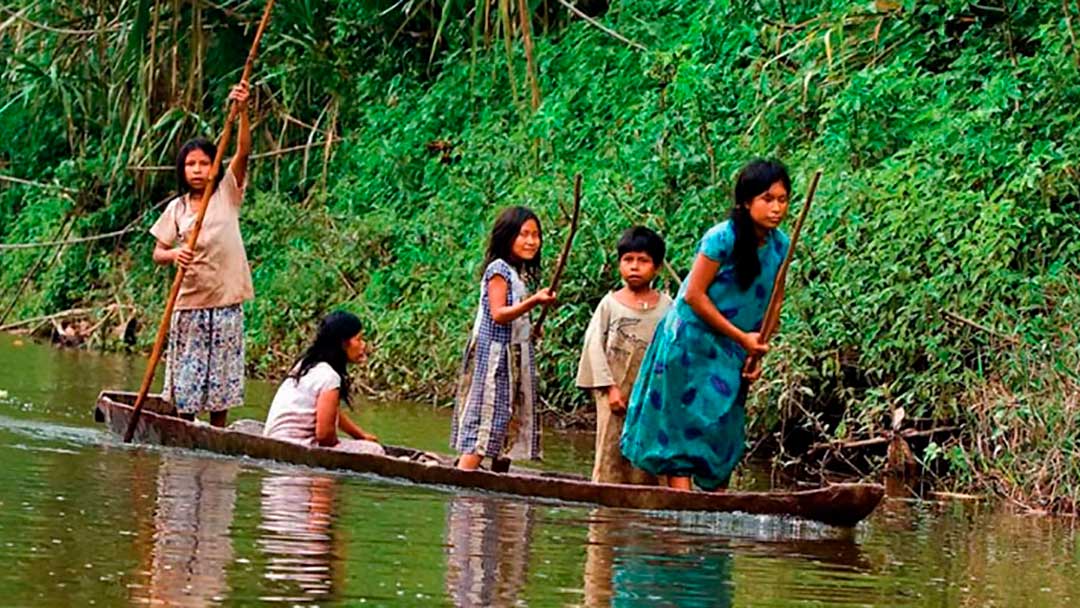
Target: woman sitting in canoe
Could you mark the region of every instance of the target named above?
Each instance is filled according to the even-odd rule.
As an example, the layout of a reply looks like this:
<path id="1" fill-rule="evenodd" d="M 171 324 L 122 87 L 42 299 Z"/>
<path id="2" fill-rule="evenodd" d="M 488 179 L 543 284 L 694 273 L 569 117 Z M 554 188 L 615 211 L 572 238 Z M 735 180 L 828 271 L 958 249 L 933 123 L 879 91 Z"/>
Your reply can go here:
<path id="1" fill-rule="evenodd" d="M 768 350 L 758 334 L 770 297 L 774 280 L 787 251 L 789 239 L 778 227 L 788 211 L 790 180 L 786 168 L 776 161 L 754 160 L 741 169 L 735 184 L 735 203 L 729 219 L 714 226 L 702 238 L 693 267 L 672 308 L 659 325 L 643 362 L 628 405 L 628 415 L 621 443 L 622 452 L 635 467 L 664 478 L 671 488 L 690 489 L 691 478 L 702 490 L 726 489 L 731 473 L 743 454 L 745 435 L 745 402 L 749 385 L 760 375 L 760 368 L 743 369 L 749 356 L 763 356 Z"/>
<path id="2" fill-rule="evenodd" d="M 346 367 L 348 363 L 360 363 L 366 360 L 366 346 L 361 334 L 362 327 L 359 319 L 351 313 L 340 311 L 329 314 L 322 322 L 313 343 L 301 356 L 279 388 L 272 403 L 264 429 L 265 436 L 313 446 L 327 447 L 355 453 L 383 454 L 384 450 L 377 442 L 377 437 L 365 431 L 351 420 L 341 409 L 340 403 L 350 403 L 350 382 Z M 337 433 L 339 429 L 354 439 L 339 439 Z"/>

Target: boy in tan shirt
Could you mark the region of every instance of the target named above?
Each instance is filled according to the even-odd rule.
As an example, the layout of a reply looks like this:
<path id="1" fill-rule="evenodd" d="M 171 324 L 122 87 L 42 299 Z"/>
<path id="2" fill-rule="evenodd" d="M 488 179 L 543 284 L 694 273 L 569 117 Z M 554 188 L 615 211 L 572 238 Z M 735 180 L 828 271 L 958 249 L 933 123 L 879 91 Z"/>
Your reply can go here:
<path id="1" fill-rule="evenodd" d="M 652 230 L 640 226 L 625 230 L 618 243 L 619 269 L 624 287 L 606 295 L 596 308 L 586 334 L 577 377 L 577 387 L 592 391 L 597 410 L 597 427 L 592 482 L 654 485 L 657 481 L 652 476 L 633 467 L 622 455 L 619 447 L 627 403 L 643 359 L 657 325 L 672 304 L 671 298 L 652 287 L 653 280 L 663 263 L 666 249 L 663 239 Z"/>

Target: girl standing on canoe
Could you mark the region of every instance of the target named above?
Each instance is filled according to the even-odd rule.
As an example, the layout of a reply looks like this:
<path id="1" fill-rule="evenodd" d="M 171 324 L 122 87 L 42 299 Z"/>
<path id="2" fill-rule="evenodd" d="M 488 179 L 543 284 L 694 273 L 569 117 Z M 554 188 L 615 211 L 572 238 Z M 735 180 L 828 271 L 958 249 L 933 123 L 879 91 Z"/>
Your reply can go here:
<path id="1" fill-rule="evenodd" d="M 621 449 L 629 461 L 642 470 L 665 478 L 669 487 L 689 490 L 691 478 L 704 490 L 726 489 L 731 473 L 743 454 L 745 435 L 745 401 L 749 384 L 760 375 L 760 366 L 752 373 L 744 373 L 744 365 L 750 355 L 764 355 L 768 349 L 758 334 L 769 301 L 774 279 L 788 248 L 789 239 L 778 227 L 788 211 L 790 180 L 786 168 L 777 161 L 755 160 L 746 165 L 736 178 L 734 207 L 730 218 L 714 226 L 702 238 L 693 267 L 672 308 L 659 325 L 631 395 Z"/>
<path id="2" fill-rule="evenodd" d="M 236 152 L 225 172 L 213 184 L 207 181 L 217 146 L 203 138 L 189 141 L 178 151 L 176 173 L 180 196 L 171 202 L 150 231 L 157 241 L 152 260 L 159 265 L 174 264 L 186 269 L 170 325 L 163 396 L 175 406 L 180 416 L 192 421 L 199 412 L 209 412 L 211 425 L 225 427 L 228 409 L 243 404 L 245 367 L 243 302 L 253 298 L 251 275 L 239 226 L 239 213 L 245 191 L 247 164 L 252 149 L 247 103 L 249 95 L 247 82 L 242 82 L 231 90 L 228 98 L 240 107 Z M 194 226 L 206 188 L 213 190 L 195 249 L 187 248 L 186 239 Z"/>
<path id="3" fill-rule="evenodd" d="M 366 346 L 361 334 L 362 328 L 360 320 L 351 313 L 340 311 L 329 314 L 321 323 L 312 345 L 302 354 L 278 389 L 271 406 L 263 432 L 265 436 L 313 446 L 329 447 L 354 453 L 384 454 L 376 436 L 366 432 L 341 410 L 340 403 L 350 403 L 350 381 L 347 371 L 347 363 L 363 363 L 366 359 Z M 339 428 L 354 439 L 339 440 L 336 432 Z"/>
<path id="4" fill-rule="evenodd" d="M 540 221 L 534 212 L 525 207 L 515 206 L 501 211 L 491 233 L 480 287 L 478 310 L 465 354 L 452 423 L 450 445 L 459 454 L 458 469 L 475 470 L 486 455 L 499 462 L 498 469 L 508 468 L 508 462 L 502 457 L 539 459 L 541 454 L 539 421 L 535 407 L 536 376 L 529 314 L 536 306 L 552 304 L 556 298 L 549 288 L 528 296 L 525 280 L 537 280 L 540 269 L 542 238 Z"/>

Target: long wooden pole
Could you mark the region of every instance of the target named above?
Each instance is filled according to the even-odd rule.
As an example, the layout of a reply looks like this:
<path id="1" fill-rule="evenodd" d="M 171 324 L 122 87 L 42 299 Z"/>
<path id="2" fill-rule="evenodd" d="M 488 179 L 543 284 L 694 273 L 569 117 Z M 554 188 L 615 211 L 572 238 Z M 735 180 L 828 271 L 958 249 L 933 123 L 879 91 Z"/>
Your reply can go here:
<path id="1" fill-rule="evenodd" d="M 153 380 L 156 367 L 160 360 L 163 351 L 176 301 L 186 272 L 183 267 L 179 267 L 171 287 L 148 364 L 135 402 L 132 416 L 123 438 L 125 443 L 132 441 L 145 399 Z M 203 193 L 201 207 L 197 215 L 195 223 L 187 241 L 187 247 L 194 249 L 201 230 L 208 206 L 231 134 L 231 129 L 239 111 L 238 103 L 232 102 L 230 107 Z M 267 26 L 275 0 L 267 0 L 263 15 L 255 34 L 244 68 L 241 81 L 245 83 L 249 80 L 258 51 L 259 44 Z"/>
<path id="2" fill-rule="evenodd" d="M 797 243 L 806 218 L 816 192 L 817 187 L 823 171 L 819 169 L 815 173 L 811 181 L 804 204 L 791 234 L 789 246 L 784 259 L 775 277 L 770 300 L 763 319 L 760 334 L 760 341 L 767 344 L 768 340 L 774 335 L 778 327 L 783 300 L 784 287 L 788 270 L 792 261 Z M 754 356 L 747 362 L 746 369 L 747 373 L 755 371 L 761 362 L 760 357 Z"/>
<path id="3" fill-rule="evenodd" d="M 574 203 L 570 228 L 556 267 L 550 287 L 552 292 L 557 291 L 572 245 L 573 240 L 577 230 L 580 212 L 582 193 L 582 177 L 580 173 L 575 175 L 574 182 Z M 546 318 L 549 309 L 546 305 L 542 310 L 539 318 L 532 328 L 532 337 L 537 340 L 541 335 L 542 326 Z"/>

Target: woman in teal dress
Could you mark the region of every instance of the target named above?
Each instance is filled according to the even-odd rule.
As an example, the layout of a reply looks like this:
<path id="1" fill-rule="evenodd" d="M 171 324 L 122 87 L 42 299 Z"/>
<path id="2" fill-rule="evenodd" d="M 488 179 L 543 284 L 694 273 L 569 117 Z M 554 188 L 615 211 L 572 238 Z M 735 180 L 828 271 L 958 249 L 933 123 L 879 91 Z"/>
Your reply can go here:
<path id="1" fill-rule="evenodd" d="M 633 388 L 621 443 L 622 452 L 634 466 L 665 479 L 670 487 L 689 490 L 691 477 L 700 488 L 710 491 L 725 488 L 745 448 L 745 401 L 749 384 L 760 374 L 760 365 L 750 372 L 743 369 L 749 355 L 763 356 L 767 350 L 758 333 L 771 295 L 774 279 L 788 248 L 789 239 L 778 227 L 788 211 L 790 180 L 786 168 L 777 161 L 755 160 L 746 165 L 736 178 L 734 207 L 729 219 L 714 226 L 702 237 L 691 272 L 670 311 L 658 326 Z"/>

